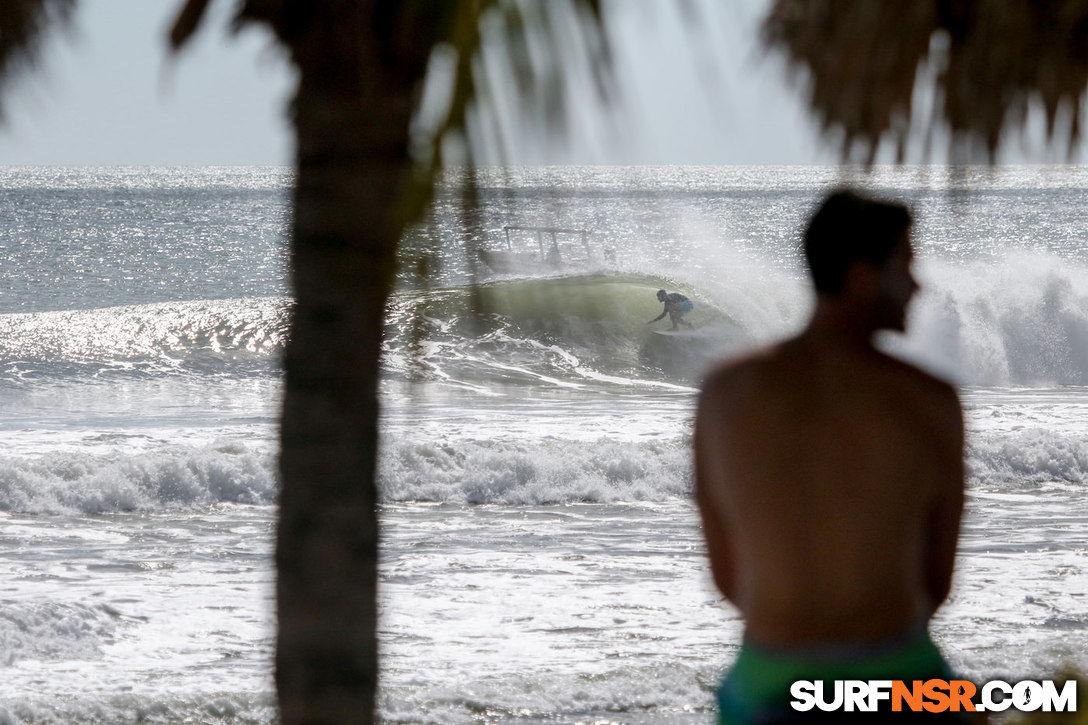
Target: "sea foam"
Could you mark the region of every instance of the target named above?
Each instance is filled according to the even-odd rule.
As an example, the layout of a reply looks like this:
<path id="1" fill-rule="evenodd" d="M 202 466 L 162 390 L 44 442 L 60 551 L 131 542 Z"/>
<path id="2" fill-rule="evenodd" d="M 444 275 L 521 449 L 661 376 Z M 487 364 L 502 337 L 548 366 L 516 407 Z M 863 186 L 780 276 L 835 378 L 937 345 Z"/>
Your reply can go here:
<path id="1" fill-rule="evenodd" d="M 1039 386 L 1088 384 L 1088 269 L 1051 255 L 1019 253 L 1000 260 L 954 264 L 933 261 L 920 265 L 923 290 L 911 311 L 911 329 L 908 338 L 891 344 L 893 348 L 967 386 Z"/>
<path id="2" fill-rule="evenodd" d="M 1071 484 L 1083 494 L 1088 482 L 1088 440 L 1043 429 L 1028 429 L 1001 433 L 974 433 L 968 438 L 967 461 L 970 480 L 976 488 L 1001 491 L 1029 491 L 1046 484 Z"/>
<path id="3" fill-rule="evenodd" d="M 43 514 L 94 514 L 126 511 L 194 508 L 216 503 L 268 504 L 276 500 L 277 488 L 269 454 L 237 443 L 195 447 L 178 446 L 162 448 L 150 453 L 127 454 L 92 454 L 75 451 L 60 451 L 36 457 L 0 457 L 0 511 Z"/>
<path id="4" fill-rule="evenodd" d="M 24 602 L 0 601 L 0 668 L 10 667 L 23 660 L 42 660 L 59 661 L 71 659 L 90 660 L 101 658 L 103 644 L 111 641 L 116 629 L 116 619 L 104 605 L 52 602 Z"/>
<path id="5" fill-rule="evenodd" d="M 381 467 L 382 497 L 385 501 L 427 501 L 476 504 L 546 504 L 584 502 L 657 501 L 688 495 L 691 489 L 690 450 L 679 440 L 656 440 L 633 443 L 610 441 L 572 441 L 549 438 L 535 441 L 517 440 L 473 440 L 444 443 L 405 440 L 387 441 Z"/>
<path id="6" fill-rule="evenodd" d="M 416 501 L 462 504 L 534 505 L 668 501 L 692 495 L 692 468 L 690 442 L 682 437 L 637 440 L 489 439 L 431 440 L 401 435 L 384 438 L 378 473 L 381 500 L 386 503 Z M 205 446 L 173 446 L 150 453 L 102 454 L 60 451 L 38 457 L 0 457 L 0 511 L 40 514 L 97 514 L 114 512 L 194 509 L 220 503 L 271 505 L 277 501 L 278 481 L 271 452 L 235 443 Z M 1044 483 L 1083 487 L 1088 481 L 1088 442 L 1053 431 L 1036 429 L 999 432 L 970 432 L 967 447 L 968 486 L 973 489 L 1015 492 L 1033 490 Z"/>

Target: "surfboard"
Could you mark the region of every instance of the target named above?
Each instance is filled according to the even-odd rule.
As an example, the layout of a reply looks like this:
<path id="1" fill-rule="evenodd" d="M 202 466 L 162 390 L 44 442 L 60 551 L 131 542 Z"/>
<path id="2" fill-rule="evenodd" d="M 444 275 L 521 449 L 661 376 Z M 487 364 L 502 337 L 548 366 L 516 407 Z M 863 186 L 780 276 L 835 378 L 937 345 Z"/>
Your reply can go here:
<path id="1" fill-rule="evenodd" d="M 678 337 L 698 337 L 702 336 L 697 329 L 682 329 L 678 330 L 653 330 L 652 332 L 660 335 Z"/>

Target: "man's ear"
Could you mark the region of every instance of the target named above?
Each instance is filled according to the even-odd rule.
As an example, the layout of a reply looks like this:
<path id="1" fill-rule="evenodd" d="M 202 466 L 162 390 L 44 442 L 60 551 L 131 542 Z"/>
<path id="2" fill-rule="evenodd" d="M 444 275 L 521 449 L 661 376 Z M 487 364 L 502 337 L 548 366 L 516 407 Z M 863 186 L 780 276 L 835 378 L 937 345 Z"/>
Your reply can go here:
<path id="1" fill-rule="evenodd" d="M 874 265 L 861 261 L 855 261 L 848 267 L 844 282 L 844 293 L 849 296 L 864 299 L 872 299 L 878 295 L 880 287 L 880 270 Z"/>

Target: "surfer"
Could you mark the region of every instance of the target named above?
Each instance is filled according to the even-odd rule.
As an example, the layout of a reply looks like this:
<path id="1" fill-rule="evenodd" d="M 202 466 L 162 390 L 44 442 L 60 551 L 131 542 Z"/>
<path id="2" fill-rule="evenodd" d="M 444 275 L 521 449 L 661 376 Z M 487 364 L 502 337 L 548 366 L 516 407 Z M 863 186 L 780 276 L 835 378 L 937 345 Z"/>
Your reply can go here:
<path id="1" fill-rule="evenodd" d="M 840 191 L 828 197 L 807 226 L 803 247 L 818 298 L 811 320 L 798 337 L 717 367 L 706 379 L 698 407 L 695 436 L 695 487 L 715 583 L 745 618 L 745 632 L 739 655 L 719 688 L 720 723 L 743 723 L 805 716 L 791 709 L 791 684 L 799 680 L 821 681 L 830 701 L 834 680 L 904 680 L 951 679 L 950 669 L 928 634 L 928 621 L 949 593 L 964 495 L 963 422 L 958 396 L 951 386 L 874 348 L 873 335 L 880 330 L 904 331 L 907 305 L 919 287 L 911 273 L 910 214 L 906 207 Z"/>
<path id="2" fill-rule="evenodd" d="M 683 316 L 692 310 L 694 306 L 690 299 L 680 293 L 668 293 L 663 289 L 657 291 L 657 299 L 665 304 L 661 314 L 646 324 L 652 324 L 662 319 L 668 314 L 672 322 L 671 331 L 676 331 L 681 323 L 693 329 L 693 324 L 683 320 Z"/>

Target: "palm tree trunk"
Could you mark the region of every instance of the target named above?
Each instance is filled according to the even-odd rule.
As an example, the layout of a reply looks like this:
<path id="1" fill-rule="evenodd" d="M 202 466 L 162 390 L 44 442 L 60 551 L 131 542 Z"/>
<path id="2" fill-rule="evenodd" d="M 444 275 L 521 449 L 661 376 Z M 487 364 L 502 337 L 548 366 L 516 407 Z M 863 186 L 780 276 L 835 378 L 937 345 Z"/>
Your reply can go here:
<path id="1" fill-rule="evenodd" d="M 402 66 L 382 77 L 379 51 L 366 46 L 377 32 L 362 12 L 329 16 L 323 29 L 293 51 L 301 74 L 295 111 L 298 151 L 291 259 L 295 305 L 285 357 L 286 388 L 282 416 L 280 469 L 282 486 L 276 556 L 279 633 L 276 654 L 276 679 L 282 723 L 372 723 L 377 680 L 377 574 L 379 533 L 376 478 L 379 406 L 377 393 L 384 310 L 395 272 L 395 253 L 401 232 L 400 199 L 411 169 L 407 135 L 416 84 Z M 366 3 L 338 3 L 357 8 Z M 421 77 L 423 63 L 414 72 Z"/>

